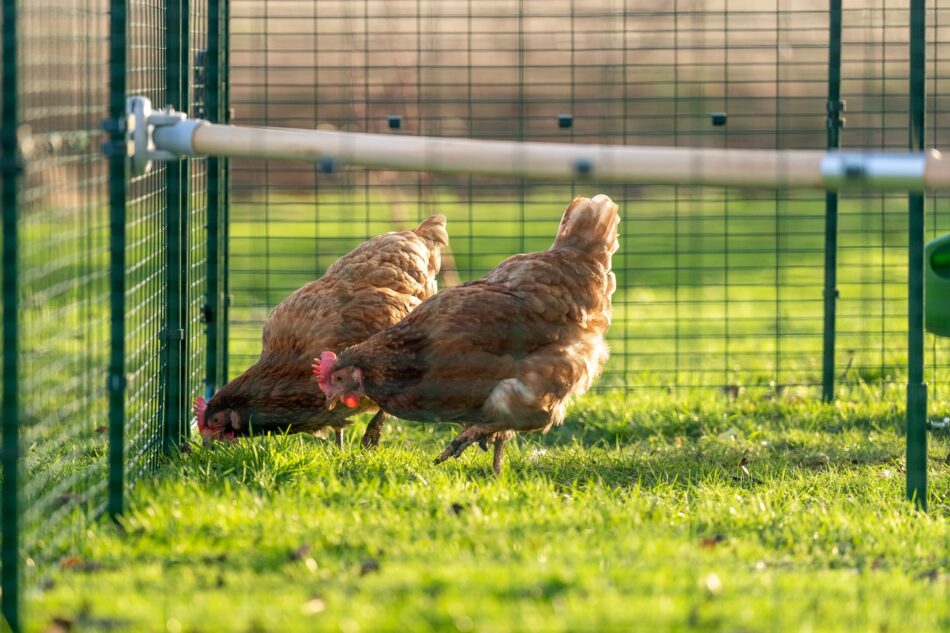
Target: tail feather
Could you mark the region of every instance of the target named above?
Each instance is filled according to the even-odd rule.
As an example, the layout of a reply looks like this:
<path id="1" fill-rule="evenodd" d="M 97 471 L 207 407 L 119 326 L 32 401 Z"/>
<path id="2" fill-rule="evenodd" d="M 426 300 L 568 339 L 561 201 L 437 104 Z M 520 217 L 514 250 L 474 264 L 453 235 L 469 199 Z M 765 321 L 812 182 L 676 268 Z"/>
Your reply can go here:
<path id="1" fill-rule="evenodd" d="M 443 214 L 438 214 L 429 217 L 422 221 L 417 228 L 413 229 L 413 232 L 425 239 L 441 247 L 447 247 L 449 243 L 449 237 L 446 228 L 447 219 Z"/>
<path id="2" fill-rule="evenodd" d="M 619 208 L 607 195 L 601 194 L 590 199 L 578 197 L 573 200 L 563 215 L 557 236 L 552 247 L 566 246 L 583 250 L 597 256 L 606 256 L 608 265 L 610 256 L 619 249 L 618 230 L 620 219 Z"/>

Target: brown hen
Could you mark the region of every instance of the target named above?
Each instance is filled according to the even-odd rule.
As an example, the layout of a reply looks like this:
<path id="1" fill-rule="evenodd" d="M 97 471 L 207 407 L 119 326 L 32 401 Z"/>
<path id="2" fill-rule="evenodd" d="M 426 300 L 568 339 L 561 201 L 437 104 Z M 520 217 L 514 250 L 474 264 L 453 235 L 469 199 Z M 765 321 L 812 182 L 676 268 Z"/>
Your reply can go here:
<path id="1" fill-rule="evenodd" d="M 200 431 L 205 438 L 230 439 L 251 433 L 316 431 L 327 427 L 334 430 L 337 442 L 342 446 L 342 429 L 350 423 L 349 416 L 376 407 L 370 400 L 348 401 L 353 409 L 331 411 L 326 408 L 324 394 L 315 386 L 309 359 L 324 350 L 341 351 L 396 323 L 437 290 L 436 276 L 440 269 L 442 248 L 447 246 L 446 217 L 435 214 L 410 231 L 393 232 L 370 239 L 334 263 L 321 278 L 302 287 L 274 308 L 264 324 L 261 358 L 242 374 L 222 387 L 206 404 L 203 398 L 195 399 L 194 410 Z M 380 411 L 372 420 L 363 439 L 364 445 L 376 445 L 385 415 Z"/>
<path id="2" fill-rule="evenodd" d="M 612 255 L 618 248 L 618 208 L 609 197 L 600 194 L 592 199 L 577 197 L 565 211 L 555 241 L 547 251 L 510 257 L 481 279 L 445 291 L 425 301 L 403 321 L 346 350 L 338 358 L 327 352 L 314 366 L 324 377 L 320 384 L 333 406 L 340 400 L 348 405 L 369 398 L 386 412 L 404 419 L 431 422 L 459 422 L 467 426 L 436 461 L 459 456 L 470 444 L 494 442 L 494 470 L 500 472 L 505 441 L 519 431 L 544 431 L 563 421 L 570 396 L 585 392 L 609 355 L 604 339 L 611 317 L 611 297 L 617 285 L 611 266 Z"/>

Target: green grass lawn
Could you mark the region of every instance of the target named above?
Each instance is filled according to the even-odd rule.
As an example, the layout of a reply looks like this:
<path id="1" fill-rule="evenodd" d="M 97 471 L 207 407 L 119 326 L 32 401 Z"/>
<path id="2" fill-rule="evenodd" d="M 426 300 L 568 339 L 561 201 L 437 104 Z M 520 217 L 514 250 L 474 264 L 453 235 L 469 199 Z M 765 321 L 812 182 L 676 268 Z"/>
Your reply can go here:
<path id="1" fill-rule="evenodd" d="M 615 256 L 618 288 L 609 339 L 613 356 L 594 393 L 573 407 L 567 425 L 546 436 L 527 436 L 509 447 L 508 469 L 500 480 L 490 475 L 490 458 L 473 447 L 461 462 L 432 465 L 454 430 L 403 423 L 391 425 L 382 449 L 367 453 L 356 447 L 357 428 L 342 456 L 329 442 L 307 437 L 273 437 L 195 450 L 152 469 L 161 395 L 162 260 L 159 216 L 129 220 L 127 469 L 137 480 L 122 527 L 88 521 L 105 501 L 107 288 L 104 223 L 95 232 L 78 225 L 58 245 L 62 261 L 46 262 L 58 218 L 36 217 L 27 223 L 23 317 L 24 483 L 23 545 L 35 569 L 28 581 L 29 631 L 45 631 L 57 617 L 83 631 L 237 631 L 522 630 L 933 631 L 950 629 L 950 475 L 948 434 L 932 434 L 930 513 L 915 513 L 903 500 L 903 384 L 906 368 L 906 198 L 841 202 L 836 405 L 820 405 L 824 200 L 814 195 L 786 198 L 651 189 L 610 192 L 623 206 L 621 249 Z M 236 199 L 231 218 L 230 374 L 240 373 L 259 353 L 261 324 L 270 308 L 362 240 L 436 211 L 447 213 L 455 266 L 462 280 L 478 276 L 512 253 L 547 247 L 572 192 L 557 188 L 530 189 L 521 200 L 502 195 L 469 200 L 439 189 L 425 204 L 411 195 L 397 219 L 392 200 L 365 196 L 359 188 L 337 196 L 267 195 L 265 200 Z M 202 218 L 194 216 L 192 262 L 187 398 L 202 394 Z M 932 418 L 946 415 L 950 346 L 928 335 L 926 360 Z M 934 234 L 949 211 L 945 199 L 927 217 Z"/>
<path id="2" fill-rule="evenodd" d="M 575 405 L 565 426 L 545 436 L 526 436 L 509 445 L 507 469 L 499 479 L 490 474 L 490 456 L 473 447 L 462 459 L 437 466 L 431 462 L 452 435 L 452 428 L 397 422 L 389 426 L 379 451 L 360 450 L 357 424 L 342 455 L 330 442 L 306 436 L 270 437 L 194 450 L 172 460 L 135 488 L 121 529 L 98 523 L 30 595 L 31 631 L 42 631 L 57 617 L 83 631 L 494 631 L 685 630 L 754 632 L 779 631 L 945 631 L 950 629 L 950 472 L 948 437 L 934 434 L 930 452 L 931 510 L 922 515 L 902 501 L 904 482 L 901 396 L 898 387 L 879 398 L 875 387 L 860 404 L 821 405 L 812 402 L 724 396 L 677 400 L 662 392 L 590 395 Z"/>

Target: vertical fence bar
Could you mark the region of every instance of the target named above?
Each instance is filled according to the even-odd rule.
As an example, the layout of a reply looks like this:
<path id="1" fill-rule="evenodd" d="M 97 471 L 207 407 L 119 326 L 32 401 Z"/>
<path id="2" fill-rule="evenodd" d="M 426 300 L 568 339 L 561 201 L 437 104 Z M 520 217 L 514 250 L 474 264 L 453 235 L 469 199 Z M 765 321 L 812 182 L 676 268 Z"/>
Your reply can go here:
<path id="1" fill-rule="evenodd" d="M 21 169 L 17 138 L 18 117 L 17 40 L 17 0 L 3 0 L 2 53 L 2 121 L 0 125 L 0 167 L 2 183 L 3 265 L 2 277 L 3 305 L 3 356 L 2 445 L 2 541 L 0 553 L 2 596 L 2 612 L 8 626 L 15 632 L 20 630 L 20 566 L 19 543 L 20 520 L 19 495 L 19 430 L 18 371 L 19 367 L 18 270 L 18 182 Z"/>
<path id="2" fill-rule="evenodd" d="M 907 444 L 907 495 L 918 508 L 925 510 L 927 505 L 927 386 L 924 380 L 924 297 L 923 286 L 924 264 L 924 195 L 915 193 L 908 196 L 909 227 L 908 322 Z M 910 7 L 910 115 L 909 143 L 911 151 L 923 151 L 925 139 L 925 73 L 926 51 L 926 0 L 912 0 Z"/>
<path id="3" fill-rule="evenodd" d="M 212 157 L 208 159 L 207 200 L 207 271 L 206 298 L 203 315 L 206 326 L 206 350 L 205 392 L 208 399 L 224 381 L 221 356 L 226 344 L 223 338 L 222 318 L 223 314 L 223 270 L 227 265 L 222 244 L 223 224 L 225 213 L 226 159 Z M 225 123 L 224 76 L 222 66 L 227 60 L 225 52 L 222 48 L 225 40 L 223 30 L 228 27 L 223 10 L 229 0 L 208 0 L 208 40 L 206 94 L 208 118 L 215 123 Z"/>
<path id="4" fill-rule="evenodd" d="M 219 320 L 222 339 L 220 375 L 222 383 L 227 382 L 229 374 L 228 370 L 229 350 L 229 312 L 231 300 L 229 280 L 230 268 L 230 246 L 229 235 L 230 231 L 231 161 L 224 158 L 223 169 L 223 203 L 221 211 L 222 233 L 222 285 L 221 290 L 223 298 Z M 223 24 L 221 29 L 222 43 L 222 55 L 220 66 L 222 82 L 221 104 L 224 123 L 230 123 L 232 116 L 230 93 L 230 53 L 231 49 L 230 32 L 230 0 L 223 0 Z"/>
<path id="5" fill-rule="evenodd" d="M 838 192 L 828 191 L 825 197 L 826 203 L 824 261 L 825 275 L 823 296 L 824 306 L 822 392 L 822 397 L 825 402 L 834 400 L 835 345 L 836 332 L 837 274 L 838 202 Z M 841 60 L 842 4 L 841 0 L 830 0 L 829 9 L 829 53 L 828 76 L 827 121 L 827 148 L 832 151 L 840 148 L 840 130 L 843 122 L 841 116 L 843 106 L 840 93 L 841 83 Z"/>
<path id="6" fill-rule="evenodd" d="M 123 512 L 125 484 L 125 343 L 126 329 L 125 324 L 126 186 L 125 117 L 127 49 L 127 0 L 112 0 L 110 4 L 110 94 L 109 99 L 110 117 L 107 128 L 110 133 L 109 160 L 110 252 L 110 358 L 108 382 L 109 414 L 109 456 L 108 513 L 114 519 Z"/>
<path id="7" fill-rule="evenodd" d="M 166 234 L 166 323 L 163 333 L 164 356 L 166 364 L 164 375 L 164 447 L 166 451 L 175 450 L 187 432 L 185 414 L 184 387 L 186 383 L 187 303 L 185 299 L 188 244 L 187 218 L 189 178 L 187 161 L 169 163 L 167 167 Z M 189 107 L 188 92 L 190 13 L 188 0 L 170 0 L 166 6 L 166 92 L 168 103 L 180 111 L 187 112 Z"/>

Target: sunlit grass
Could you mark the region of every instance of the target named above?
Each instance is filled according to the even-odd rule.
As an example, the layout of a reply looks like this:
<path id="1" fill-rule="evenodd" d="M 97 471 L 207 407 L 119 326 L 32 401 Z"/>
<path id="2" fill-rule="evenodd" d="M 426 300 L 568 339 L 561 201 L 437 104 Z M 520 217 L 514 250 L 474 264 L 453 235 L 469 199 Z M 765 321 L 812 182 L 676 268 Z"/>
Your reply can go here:
<path id="1" fill-rule="evenodd" d="M 88 630 L 275 631 L 391 631 L 414 630 L 511 631 L 642 630 L 815 631 L 945 630 L 949 623 L 950 466 L 944 461 L 950 442 L 936 435 L 931 450 L 931 513 L 916 513 L 904 501 L 902 415 L 897 399 L 835 405 L 741 396 L 678 400 L 658 393 L 591 395 L 574 406 L 566 425 L 546 436 L 525 436 L 509 447 L 507 469 L 499 479 L 490 474 L 490 457 L 474 447 L 459 461 L 436 466 L 431 460 L 452 436 L 450 427 L 391 423 L 379 451 L 360 450 L 355 427 L 342 454 L 328 441 L 307 436 L 267 437 L 194 450 L 170 461 L 155 478 L 138 486 L 120 530 L 106 524 L 96 526 L 32 600 L 35 631 L 57 616 Z"/>

